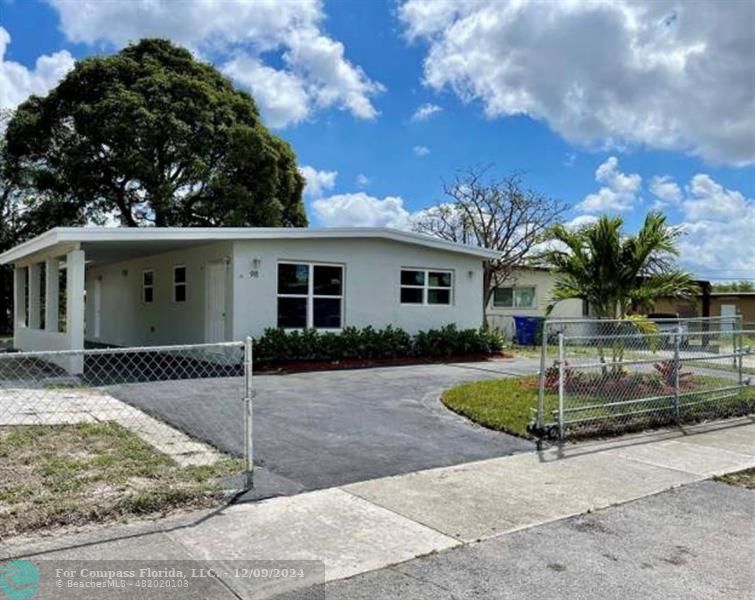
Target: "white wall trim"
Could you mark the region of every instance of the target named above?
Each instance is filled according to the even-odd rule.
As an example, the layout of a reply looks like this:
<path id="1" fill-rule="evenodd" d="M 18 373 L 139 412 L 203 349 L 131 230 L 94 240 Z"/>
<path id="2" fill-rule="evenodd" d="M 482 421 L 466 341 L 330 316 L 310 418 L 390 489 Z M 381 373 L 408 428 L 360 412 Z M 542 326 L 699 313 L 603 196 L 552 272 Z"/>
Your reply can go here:
<path id="1" fill-rule="evenodd" d="M 55 251 L 58 246 L 99 242 L 128 242 L 143 243 L 149 241 L 169 241 L 208 242 L 228 240 L 303 239 L 383 239 L 417 245 L 490 259 L 498 257 L 499 252 L 455 243 L 417 233 L 387 228 L 358 227 L 348 228 L 184 228 L 177 227 L 159 228 L 154 227 L 136 228 L 112 227 L 61 227 L 52 229 L 7 251 L 0 255 L 0 264 L 16 263 L 33 254 Z"/>

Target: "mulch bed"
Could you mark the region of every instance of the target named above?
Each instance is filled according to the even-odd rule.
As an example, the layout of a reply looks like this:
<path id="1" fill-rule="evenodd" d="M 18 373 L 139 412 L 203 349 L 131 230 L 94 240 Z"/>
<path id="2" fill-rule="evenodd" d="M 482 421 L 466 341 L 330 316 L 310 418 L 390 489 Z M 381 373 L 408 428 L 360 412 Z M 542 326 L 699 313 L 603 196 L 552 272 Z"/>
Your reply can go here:
<path id="1" fill-rule="evenodd" d="M 491 355 L 487 354 L 454 356 L 438 358 L 421 358 L 411 357 L 389 358 L 357 359 L 344 359 L 335 361 L 321 360 L 306 360 L 279 362 L 255 366 L 255 372 L 266 373 L 293 373 L 319 371 L 358 369 L 376 367 L 401 366 L 432 364 L 478 362 L 485 362 L 513 358 L 512 354 L 500 353 Z"/>

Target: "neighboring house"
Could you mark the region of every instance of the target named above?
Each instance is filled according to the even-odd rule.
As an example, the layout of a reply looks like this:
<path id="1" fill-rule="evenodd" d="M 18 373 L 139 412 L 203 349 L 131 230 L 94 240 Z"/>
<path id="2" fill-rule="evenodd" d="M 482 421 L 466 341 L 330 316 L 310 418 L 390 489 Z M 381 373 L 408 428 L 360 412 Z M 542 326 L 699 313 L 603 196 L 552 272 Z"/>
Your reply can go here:
<path id="1" fill-rule="evenodd" d="M 546 268 L 536 267 L 517 268 L 510 281 L 495 289 L 487 306 L 487 316 L 489 326 L 500 330 L 504 336 L 511 337 L 514 332 L 513 316 L 546 316 L 547 307 L 551 302 L 552 291 L 556 281 L 556 275 Z M 581 299 L 570 299 L 555 303 L 550 318 L 581 318 L 587 315 L 587 308 Z"/>
<path id="2" fill-rule="evenodd" d="M 738 316 L 744 328 L 755 329 L 755 292 L 711 292 L 711 316 Z"/>
<path id="3" fill-rule="evenodd" d="M 14 264 L 14 346 L 21 350 L 81 349 L 86 342 L 123 346 L 218 342 L 260 335 L 268 327 L 338 330 L 348 326 L 400 327 L 411 333 L 452 323 L 461 328 L 480 327 L 482 320 L 482 263 L 497 253 L 456 244 L 418 234 L 382 228 L 302 229 L 252 228 L 55 228 L 0 255 L 0 264 Z"/>
<path id="4" fill-rule="evenodd" d="M 656 303 L 655 310 L 659 312 L 676 312 L 682 316 L 727 317 L 739 320 L 744 327 L 755 328 L 755 292 L 722 292 L 710 291 L 710 284 L 706 282 L 699 282 L 701 286 L 701 291 L 695 303 L 687 303 L 671 300 L 663 300 Z"/>

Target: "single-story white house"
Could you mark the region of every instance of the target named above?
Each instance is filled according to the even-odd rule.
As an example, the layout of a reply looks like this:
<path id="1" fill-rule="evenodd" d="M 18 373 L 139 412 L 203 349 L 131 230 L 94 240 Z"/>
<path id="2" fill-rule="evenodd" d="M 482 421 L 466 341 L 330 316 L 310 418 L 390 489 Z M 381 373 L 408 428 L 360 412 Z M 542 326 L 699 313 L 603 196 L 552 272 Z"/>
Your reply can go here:
<path id="1" fill-rule="evenodd" d="M 0 254 L 0 264 L 14 264 L 14 347 L 29 351 L 80 349 L 87 343 L 123 346 L 142 346 L 220 342 L 260 335 L 268 327 L 338 330 L 348 326 L 400 327 L 411 333 L 452 323 L 461 328 L 479 327 L 483 319 L 482 280 L 483 262 L 496 256 L 493 251 L 456 244 L 423 235 L 384 228 L 120 228 L 56 228 Z"/>
<path id="2" fill-rule="evenodd" d="M 486 308 L 489 326 L 498 329 L 507 337 L 513 336 L 514 330 L 513 316 L 534 316 L 545 317 L 556 280 L 556 274 L 545 267 L 517 267 L 512 278 L 494 290 Z M 555 304 L 549 316 L 555 319 L 577 319 L 589 316 L 589 308 L 583 300 L 576 298 L 559 301 Z"/>

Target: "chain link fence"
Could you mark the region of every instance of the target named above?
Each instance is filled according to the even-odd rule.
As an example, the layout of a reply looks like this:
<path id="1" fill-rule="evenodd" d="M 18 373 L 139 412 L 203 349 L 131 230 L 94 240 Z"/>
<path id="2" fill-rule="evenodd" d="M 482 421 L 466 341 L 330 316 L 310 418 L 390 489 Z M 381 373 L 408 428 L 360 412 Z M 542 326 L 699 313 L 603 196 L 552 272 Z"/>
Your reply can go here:
<path id="1" fill-rule="evenodd" d="M 547 321 L 543 331 L 540 386 L 535 424 L 541 435 L 559 439 L 629 432 L 660 426 L 673 425 L 747 414 L 755 410 L 755 387 L 751 386 L 755 370 L 755 331 L 741 329 L 736 322 L 726 319 L 654 320 Z"/>
<path id="2" fill-rule="evenodd" d="M 41 486 L 59 487 L 63 494 L 96 481 L 92 494 L 118 485 L 122 496 L 127 491 L 144 491 L 160 478 L 176 489 L 198 482 L 215 485 L 215 476 L 224 478 L 223 486 L 238 489 L 250 486 L 253 463 L 252 442 L 251 339 L 245 342 L 133 348 L 107 348 L 51 352 L 0 352 L 0 514 L 23 501 L 20 495 L 34 496 L 44 492 L 23 483 L 25 477 Z"/>

